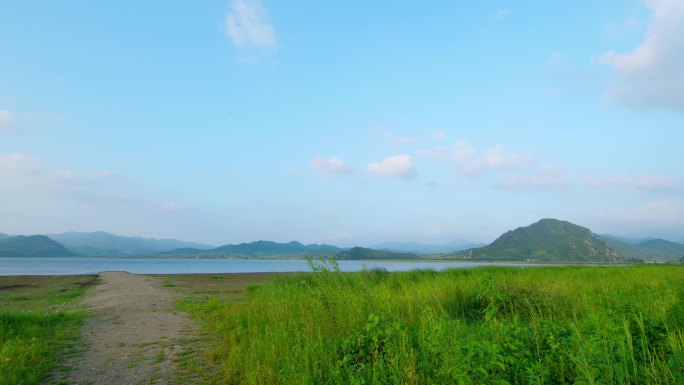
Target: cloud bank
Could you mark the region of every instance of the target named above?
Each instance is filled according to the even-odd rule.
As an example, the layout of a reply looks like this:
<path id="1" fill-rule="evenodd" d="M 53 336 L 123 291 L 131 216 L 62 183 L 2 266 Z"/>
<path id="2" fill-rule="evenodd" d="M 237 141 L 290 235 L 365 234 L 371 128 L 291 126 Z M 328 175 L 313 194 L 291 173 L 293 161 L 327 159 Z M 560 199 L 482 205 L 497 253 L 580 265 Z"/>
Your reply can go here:
<path id="1" fill-rule="evenodd" d="M 678 110 L 684 112 L 684 0 L 647 0 L 647 4 L 652 10 L 652 16 L 647 29 L 645 40 L 631 53 L 606 52 L 601 56 L 600 61 L 605 64 L 610 65 L 615 71 L 618 77 L 617 81 L 608 91 L 608 97 L 619 104 L 631 108 L 661 108 Z"/>
<path id="2" fill-rule="evenodd" d="M 626 175 L 619 176 L 597 177 L 589 177 L 585 179 L 586 184 L 592 188 L 601 189 L 622 189 L 633 190 L 645 193 L 656 193 L 671 190 L 675 187 L 675 184 L 669 177 L 654 175 L 632 176 Z"/>
<path id="3" fill-rule="evenodd" d="M 330 157 L 316 156 L 310 159 L 310 167 L 315 170 L 319 172 L 322 176 L 335 175 L 346 175 L 351 174 L 352 170 L 345 162 L 342 158 L 336 157 Z"/>
<path id="4" fill-rule="evenodd" d="M 230 12 L 226 18 L 226 32 L 237 48 L 243 48 L 252 47 L 263 48 L 276 48 L 278 44 L 276 39 L 275 30 L 271 24 L 267 9 L 261 4 L 259 0 L 233 0 L 230 5 Z"/>
<path id="5" fill-rule="evenodd" d="M 407 179 L 411 179 L 415 177 L 417 172 L 410 155 L 397 155 L 388 157 L 378 163 L 371 163 L 367 165 L 367 170 L 372 173 L 386 176 L 403 178 Z"/>

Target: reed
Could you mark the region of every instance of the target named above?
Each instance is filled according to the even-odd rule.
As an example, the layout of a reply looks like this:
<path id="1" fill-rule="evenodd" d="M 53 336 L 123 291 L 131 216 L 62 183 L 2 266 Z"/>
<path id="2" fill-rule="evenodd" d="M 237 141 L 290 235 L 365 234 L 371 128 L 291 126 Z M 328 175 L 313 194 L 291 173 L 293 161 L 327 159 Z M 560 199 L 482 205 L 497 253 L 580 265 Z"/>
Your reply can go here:
<path id="1" fill-rule="evenodd" d="M 452 270 L 437 272 L 429 270 L 389 273 L 379 268 L 356 273 L 341 273 L 333 260 L 311 261 L 312 272 L 281 277 L 268 284 L 252 288 L 245 301 L 226 301 L 217 295 L 205 301 L 184 302 L 183 307 L 199 320 L 214 342 L 209 359 L 220 367 L 213 382 L 228 384 L 669 384 L 684 382 L 684 268 L 677 266 L 488 268 Z"/>

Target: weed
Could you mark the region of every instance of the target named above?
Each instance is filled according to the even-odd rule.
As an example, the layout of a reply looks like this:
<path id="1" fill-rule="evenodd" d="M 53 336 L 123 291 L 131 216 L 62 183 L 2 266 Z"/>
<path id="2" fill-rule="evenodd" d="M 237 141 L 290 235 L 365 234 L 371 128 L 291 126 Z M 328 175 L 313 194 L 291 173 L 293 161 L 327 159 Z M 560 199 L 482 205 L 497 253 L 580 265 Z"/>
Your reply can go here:
<path id="1" fill-rule="evenodd" d="M 87 287 L 96 279 L 93 275 L 76 277 L 0 277 L 0 287 L 13 287 L 14 294 L 0 292 L 0 303 L 3 299 L 8 300 L 0 311 L 0 385 L 11 384 L 34 384 L 44 381 L 58 364 L 58 354 L 62 351 L 71 355 L 75 348 L 68 345 L 77 338 L 77 328 L 85 317 L 84 311 L 71 305 L 78 298 L 84 294 Z M 71 288 L 77 283 L 84 284 L 77 288 Z"/>
<path id="2" fill-rule="evenodd" d="M 282 277 L 252 290 L 243 302 L 223 301 L 223 295 L 211 296 L 204 301 L 185 302 L 182 306 L 201 322 L 214 346 L 204 360 L 218 364 L 219 383 L 268 384 L 659 384 L 684 383 L 684 332 L 682 322 L 684 267 L 672 266 L 505 268 L 484 268 L 468 270 L 420 271 L 388 273 L 380 270 L 342 273 L 331 258 L 308 261 L 313 272 Z"/>

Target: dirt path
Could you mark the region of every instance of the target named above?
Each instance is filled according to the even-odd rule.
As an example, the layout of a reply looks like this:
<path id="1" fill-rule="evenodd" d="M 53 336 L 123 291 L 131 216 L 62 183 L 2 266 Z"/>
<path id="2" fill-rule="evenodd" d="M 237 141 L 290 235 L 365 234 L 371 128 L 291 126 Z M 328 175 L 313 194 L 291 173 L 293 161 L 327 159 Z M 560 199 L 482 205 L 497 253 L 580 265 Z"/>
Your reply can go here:
<path id="1" fill-rule="evenodd" d="M 71 371 L 56 378 L 55 383 L 100 385 L 98 384 L 173 384 L 174 360 L 182 350 L 180 341 L 189 337 L 193 332 L 192 323 L 183 313 L 174 309 L 174 302 L 178 295 L 172 290 L 163 288 L 161 281 L 153 277 L 131 274 L 123 272 L 106 272 L 100 274 L 102 282 L 84 302 L 88 308 L 94 311 L 96 316 L 88 319 L 83 326 L 81 337 L 85 343 L 85 352 L 67 359 L 65 367 L 72 367 Z"/>

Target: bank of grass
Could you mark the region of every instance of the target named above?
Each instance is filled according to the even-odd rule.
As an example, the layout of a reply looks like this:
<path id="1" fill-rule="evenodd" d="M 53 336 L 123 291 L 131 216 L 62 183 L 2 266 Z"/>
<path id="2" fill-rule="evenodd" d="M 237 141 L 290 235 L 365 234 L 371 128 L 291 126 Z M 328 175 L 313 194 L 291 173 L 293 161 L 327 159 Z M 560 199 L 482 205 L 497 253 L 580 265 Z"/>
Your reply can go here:
<path id="1" fill-rule="evenodd" d="M 77 326 L 81 323 L 84 316 L 83 310 L 74 302 L 84 294 L 87 288 L 95 282 L 97 276 L 23 276 L 19 277 L 3 276 L 0 280 L 0 385 L 35 384 L 45 381 L 51 372 L 58 364 L 58 356 L 67 343 L 77 337 Z"/>
<path id="2" fill-rule="evenodd" d="M 214 346 L 206 359 L 219 367 L 211 382 L 228 384 L 684 384 L 684 268 L 677 266 L 483 268 L 439 272 L 419 271 L 390 273 L 380 270 L 341 274 L 333 262 L 315 262 L 312 267 L 315 272 L 281 277 L 268 284 L 250 289 L 244 301 L 226 300 L 220 295 L 183 302 L 182 307 L 202 323 Z"/>
<path id="3" fill-rule="evenodd" d="M 166 287 L 181 293 L 185 299 L 182 303 L 184 308 L 187 303 L 197 304 L 221 298 L 222 303 L 242 301 L 247 298 L 247 292 L 250 287 L 264 284 L 278 277 L 284 276 L 290 273 L 240 273 L 238 274 L 187 274 L 155 275 L 160 281 L 162 287 Z M 213 331 L 208 328 L 202 328 L 198 334 L 186 339 L 177 342 L 182 348 L 174 361 L 176 367 L 173 382 L 179 384 L 189 384 L 208 385 L 220 382 L 217 370 L 217 362 L 214 358 L 212 351 L 215 338 Z"/>

